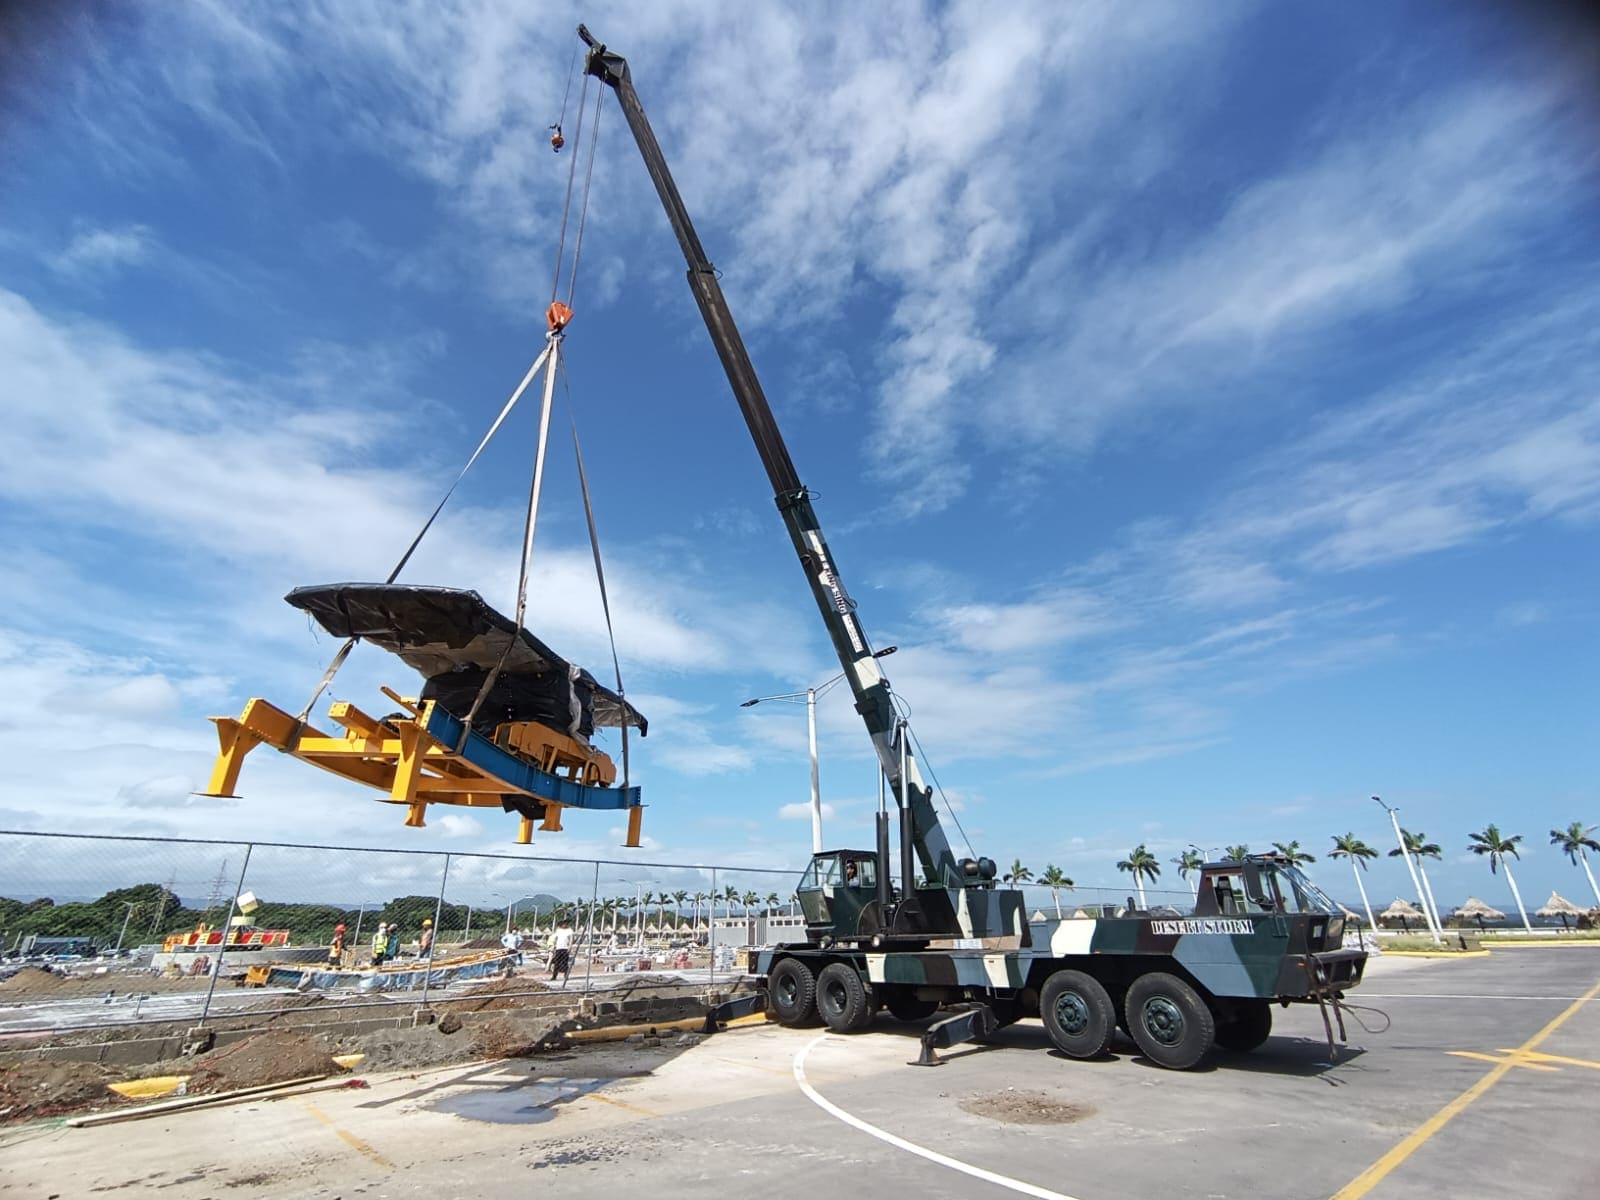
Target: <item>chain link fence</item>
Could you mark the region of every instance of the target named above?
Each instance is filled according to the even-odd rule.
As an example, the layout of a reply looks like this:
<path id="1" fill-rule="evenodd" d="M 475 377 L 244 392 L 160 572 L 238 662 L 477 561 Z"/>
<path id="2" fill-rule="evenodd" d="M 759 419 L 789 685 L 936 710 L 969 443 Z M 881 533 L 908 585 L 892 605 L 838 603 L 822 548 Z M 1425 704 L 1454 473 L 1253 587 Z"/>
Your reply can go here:
<path id="1" fill-rule="evenodd" d="M 793 893 L 798 871 L 354 847 L 0 831 L 0 1033 L 175 1021 L 199 1024 L 231 1015 L 288 1012 L 314 991 L 320 1002 L 357 1007 L 421 1003 L 479 992 L 488 977 L 499 995 L 546 994 L 553 988 L 584 993 L 616 988 L 649 972 L 712 987 L 744 974 L 738 948 L 804 935 Z"/>
<path id="2" fill-rule="evenodd" d="M 0 1034 L 167 1021 L 192 1023 L 293 1010 L 310 1002 L 353 1006 L 410 1005 L 482 992 L 486 980 L 499 996 L 602 991 L 654 974 L 710 988 L 744 974 L 741 948 L 805 939 L 792 870 L 293 844 L 0 831 Z M 1028 914 L 1035 919 L 1115 916 L 1132 909 L 1179 916 L 1194 908 L 1190 889 L 1057 887 L 1022 883 Z"/>

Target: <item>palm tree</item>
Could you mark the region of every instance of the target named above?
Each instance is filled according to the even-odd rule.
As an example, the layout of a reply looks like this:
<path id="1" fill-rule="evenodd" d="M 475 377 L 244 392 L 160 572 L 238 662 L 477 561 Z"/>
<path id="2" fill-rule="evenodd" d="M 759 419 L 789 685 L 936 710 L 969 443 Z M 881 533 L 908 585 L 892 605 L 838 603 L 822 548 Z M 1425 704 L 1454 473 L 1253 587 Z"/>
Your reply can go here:
<path id="1" fill-rule="evenodd" d="M 1376 927 L 1369 900 L 1365 891 L 1362 873 L 1367 869 L 1366 860 L 1378 857 L 1379 853 L 1351 832 L 1345 835 L 1333 837 L 1334 847 L 1329 853 L 1330 858 L 1346 857 L 1350 859 L 1353 871 L 1367 916 L 1369 928 L 1375 931 Z"/>
<path id="2" fill-rule="evenodd" d="M 765 899 L 765 903 L 768 917 L 772 916 L 774 911 L 778 906 L 780 902 L 780 898 L 776 892 L 769 892 Z"/>
<path id="3" fill-rule="evenodd" d="M 1172 864 L 1178 867 L 1180 877 L 1188 881 L 1191 872 L 1198 872 L 1204 865 L 1203 855 L 1195 849 L 1184 850 L 1182 855 L 1172 860 Z M 1191 885 L 1193 894 L 1197 897 L 1198 884 L 1197 880 Z"/>
<path id="4" fill-rule="evenodd" d="M 739 901 L 740 897 L 739 893 L 735 887 L 731 885 L 727 885 L 724 889 L 722 898 L 727 905 L 727 916 L 731 920 L 733 916 L 733 904 Z"/>
<path id="5" fill-rule="evenodd" d="M 691 931 L 697 933 L 699 929 L 700 919 L 700 909 L 701 905 L 706 899 L 706 894 L 702 892 L 697 892 L 692 895 L 693 905 L 693 918 L 691 924 Z"/>
<path id="6" fill-rule="evenodd" d="M 1065 889 L 1071 890 L 1075 885 L 1073 880 L 1066 876 L 1060 868 L 1052 864 L 1048 864 L 1041 876 L 1039 882 L 1051 890 L 1055 906 L 1057 920 L 1062 918 L 1060 899 L 1060 890 Z"/>
<path id="7" fill-rule="evenodd" d="M 1402 828 L 1402 836 L 1407 851 L 1415 859 L 1423 889 L 1422 901 L 1431 914 L 1431 921 L 1435 929 L 1442 929 L 1442 923 L 1422 859 L 1429 856 L 1438 861 L 1442 861 L 1442 851 L 1440 845 L 1425 841 L 1425 834 L 1412 832 Z M 1388 857 L 1402 856 L 1399 846 L 1388 852 Z"/>
<path id="8" fill-rule="evenodd" d="M 750 910 L 760 902 L 760 896 L 753 891 L 747 891 L 740 898 L 746 916 L 748 916 Z"/>
<path id="9" fill-rule="evenodd" d="M 1250 855 L 1250 846 L 1242 843 L 1224 848 L 1224 857 L 1228 860 L 1241 862 Z"/>
<path id="10" fill-rule="evenodd" d="M 1296 866 L 1317 861 L 1315 856 L 1299 850 L 1299 841 L 1295 840 L 1288 843 L 1274 842 L 1274 849 L 1281 855 L 1288 859 L 1291 866 Z"/>
<path id="11" fill-rule="evenodd" d="M 675 926 L 681 933 L 682 921 L 682 907 L 689 894 L 686 890 L 675 890 L 673 894 L 675 917 Z"/>
<path id="12" fill-rule="evenodd" d="M 1533 932 L 1509 864 L 1509 858 L 1521 858 L 1516 845 L 1522 841 L 1522 835 L 1514 835 L 1509 838 L 1503 838 L 1495 824 L 1489 823 L 1484 831 L 1468 834 L 1471 841 L 1469 848 L 1475 854 L 1488 856 L 1493 874 L 1498 866 L 1505 865 L 1507 878 L 1526 931 Z"/>
<path id="13" fill-rule="evenodd" d="M 1592 825 L 1585 828 L 1580 822 L 1573 822 L 1564 830 L 1550 830 L 1550 844 L 1558 846 L 1574 865 L 1582 865 L 1596 897 L 1597 905 L 1600 905 L 1600 885 L 1596 884 L 1595 877 L 1587 862 L 1586 849 L 1600 853 L 1600 843 L 1591 836 L 1599 826 Z"/>
<path id="14" fill-rule="evenodd" d="M 1153 883 L 1160 874 L 1160 865 L 1158 859 L 1148 851 L 1145 844 L 1141 843 L 1130 852 L 1128 858 L 1117 863 L 1117 868 L 1133 875 L 1140 900 L 1140 909 L 1148 908 L 1144 887 L 1144 879 L 1147 878 Z"/>
<path id="15" fill-rule="evenodd" d="M 1032 879 L 1031 869 L 1023 865 L 1020 859 L 1015 859 L 1008 873 L 1003 876 L 1003 882 L 1008 883 L 1022 884 Z"/>

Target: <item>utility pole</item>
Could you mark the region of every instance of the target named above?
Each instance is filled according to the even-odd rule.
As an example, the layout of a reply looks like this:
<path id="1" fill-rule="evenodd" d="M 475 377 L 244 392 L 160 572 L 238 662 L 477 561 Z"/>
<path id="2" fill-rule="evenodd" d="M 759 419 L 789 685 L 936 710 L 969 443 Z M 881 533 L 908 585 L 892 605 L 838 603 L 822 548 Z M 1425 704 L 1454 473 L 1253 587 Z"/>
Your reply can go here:
<path id="1" fill-rule="evenodd" d="M 203 918 L 208 917 L 211 910 L 219 906 L 221 897 L 226 894 L 228 885 L 227 866 L 228 860 L 224 859 L 217 875 L 212 883 L 211 890 L 208 896 Z"/>
<path id="2" fill-rule="evenodd" d="M 120 954 L 127 928 L 133 912 L 138 906 L 139 902 L 122 901 L 127 910 L 113 953 L 113 957 Z"/>
<path id="3" fill-rule="evenodd" d="M 162 891 L 149 930 L 150 935 L 156 934 L 162 921 L 169 898 L 175 898 L 175 890 L 176 876 L 172 873 Z"/>

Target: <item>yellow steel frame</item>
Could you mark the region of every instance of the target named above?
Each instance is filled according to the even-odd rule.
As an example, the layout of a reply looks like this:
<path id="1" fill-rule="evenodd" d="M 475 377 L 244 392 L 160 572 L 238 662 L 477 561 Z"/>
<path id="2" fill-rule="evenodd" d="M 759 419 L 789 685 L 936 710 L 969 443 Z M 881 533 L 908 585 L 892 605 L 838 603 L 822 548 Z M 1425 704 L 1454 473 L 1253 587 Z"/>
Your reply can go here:
<path id="1" fill-rule="evenodd" d="M 504 796 L 530 796 L 545 805 L 540 832 L 562 832 L 562 804 L 512 784 L 480 768 L 428 734 L 426 726 L 434 701 L 404 698 L 385 687 L 384 693 L 408 714 L 379 721 L 346 701 L 332 704 L 328 717 L 344 731 L 334 736 L 304 724 L 262 698 L 251 698 L 239 718 L 213 717 L 219 739 L 219 753 L 203 796 L 234 798 L 244 757 L 263 743 L 337 775 L 385 793 L 381 801 L 407 806 L 406 827 L 423 827 L 428 804 L 501 808 Z M 609 756 L 562 733 L 532 722 L 509 722 L 498 728 L 494 742 L 547 773 L 588 786 L 612 786 L 617 770 Z M 643 810 L 630 807 L 626 846 L 639 847 Z M 534 821 L 521 817 L 517 842 L 531 843 Z"/>

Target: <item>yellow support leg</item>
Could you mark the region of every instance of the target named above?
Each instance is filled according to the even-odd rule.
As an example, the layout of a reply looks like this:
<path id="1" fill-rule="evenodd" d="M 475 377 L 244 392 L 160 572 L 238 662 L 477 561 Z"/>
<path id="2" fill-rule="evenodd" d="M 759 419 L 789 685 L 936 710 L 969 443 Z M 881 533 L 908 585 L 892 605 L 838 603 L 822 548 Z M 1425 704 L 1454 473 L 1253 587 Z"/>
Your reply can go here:
<path id="1" fill-rule="evenodd" d="M 629 848 L 639 848 L 642 825 L 642 807 L 636 806 L 629 809 L 629 818 L 627 839 L 624 845 Z"/>
<path id="2" fill-rule="evenodd" d="M 539 829 L 544 832 L 562 832 L 561 816 L 563 805 L 547 800 L 545 800 L 545 817 Z"/>
<path id="3" fill-rule="evenodd" d="M 234 798 L 244 756 L 261 743 L 263 739 L 234 718 L 219 717 L 212 719 L 217 728 L 220 746 L 220 752 L 205 790 L 200 795 L 222 798 Z"/>
<path id="4" fill-rule="evenodd" d="M 532 841 L 533 821 L 525 816 L 520 818 L 518 835 L 516 840 L 518 845 L 529 845 Z"/>
<path id="5" fill-rule="evenodd" d="M 405 827 L 420 828 L 425 827 L 425 810 L 428 802 L 422 799 L 409 804 L 408 813 L 404 823 Z"/>

